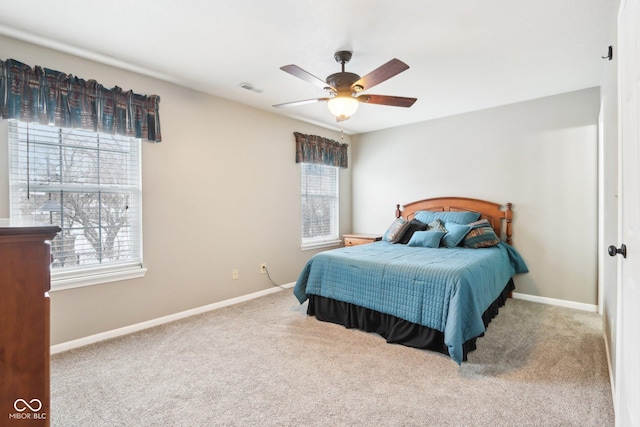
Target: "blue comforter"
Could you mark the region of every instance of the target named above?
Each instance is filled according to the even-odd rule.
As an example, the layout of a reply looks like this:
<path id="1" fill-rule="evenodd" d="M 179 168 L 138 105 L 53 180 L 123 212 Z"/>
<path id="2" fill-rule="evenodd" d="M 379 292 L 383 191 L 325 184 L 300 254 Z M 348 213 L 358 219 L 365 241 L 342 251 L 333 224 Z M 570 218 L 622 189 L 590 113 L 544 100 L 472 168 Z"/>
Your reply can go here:
<path id="1" fill-rule="evenodd" d="M 474 249 L 464 248 L 432 248 L 412 247 L 380 241 L 374 243 L 337 249 L 318 253 L 307 262 L 300 275 L 294 288 L 294 294 L 301 303 L 307 300 L 309 295 L 317 295 L 353 304 L 384 313 L 443 332 L 451 358 L 459 364 L 463 361 L 463 342 L 482 334 L 485 330 L 481 315 L 499 295 L 511 277 L 528 271 L 525 262 L 514 248 L 503 243 L 491 248 Z"/>

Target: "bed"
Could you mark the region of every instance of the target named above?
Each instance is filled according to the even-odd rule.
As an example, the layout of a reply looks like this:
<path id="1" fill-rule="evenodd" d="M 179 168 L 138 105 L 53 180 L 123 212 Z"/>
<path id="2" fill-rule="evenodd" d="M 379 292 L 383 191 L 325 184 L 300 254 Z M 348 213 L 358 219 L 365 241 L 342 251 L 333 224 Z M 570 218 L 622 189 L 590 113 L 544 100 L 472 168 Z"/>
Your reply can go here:
<path id="1" fill-rule="evenodd" d="M 443 197 L 422 200 L 396 207 L 396 217 L 381 241 L 326 251 L 316 254 L 306 263 L 294 287 L 294 294 L 301 304 L 308 300 L 307 314 L 321 320 L 380 334 L 389 342 L 444 353 L 459 364 L 467 360 L 467 354 L 476 349 L 476 342 L 514 289 L 513 276 L 528 271 L 524 260 L 512 246 L 512 205 L 459 197 Z"/>

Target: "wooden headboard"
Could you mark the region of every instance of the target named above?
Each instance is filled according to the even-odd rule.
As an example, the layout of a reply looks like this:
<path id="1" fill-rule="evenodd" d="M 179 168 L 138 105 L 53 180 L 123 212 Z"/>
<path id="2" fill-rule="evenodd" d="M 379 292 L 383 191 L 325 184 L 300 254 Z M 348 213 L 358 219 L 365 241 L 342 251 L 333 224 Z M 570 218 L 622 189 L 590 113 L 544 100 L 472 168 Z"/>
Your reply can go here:
<path id="1" fill-rule="evenodd" d="M 396 218 L 402 217 L 407 220 L 411 220 L 417 211 L 425 210 L 434 211 L 471 211 L 481 213 L 480 219 L 488 219 L 497 235 L 504 239 L 508 244 L 512 244 L 512 204 L 508 203 L 505 205 L 477 199 L 458 197 L 439 197 L 412 202 L 402 206 L 398 204 L 396 208 Z"/>

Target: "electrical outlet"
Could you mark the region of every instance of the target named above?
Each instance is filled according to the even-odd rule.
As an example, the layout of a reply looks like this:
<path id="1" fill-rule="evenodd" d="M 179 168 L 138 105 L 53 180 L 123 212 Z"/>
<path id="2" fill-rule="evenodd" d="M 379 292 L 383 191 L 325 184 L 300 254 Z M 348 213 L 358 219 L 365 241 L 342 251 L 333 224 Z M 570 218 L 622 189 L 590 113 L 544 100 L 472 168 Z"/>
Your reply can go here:
<path id="1" fill-rule="evenodd" d="M 232 278 L 233 280 L 237 280 L 239 275 L 238 270 L 239 269 L 233 269 L 232 272 Z"/>
<path id="2" fill-rule="evenodd" d="M 267 272 L 267 264 L 265 263 L 261 263 L 260 268 L 261 274 L 266 274 Z"/>

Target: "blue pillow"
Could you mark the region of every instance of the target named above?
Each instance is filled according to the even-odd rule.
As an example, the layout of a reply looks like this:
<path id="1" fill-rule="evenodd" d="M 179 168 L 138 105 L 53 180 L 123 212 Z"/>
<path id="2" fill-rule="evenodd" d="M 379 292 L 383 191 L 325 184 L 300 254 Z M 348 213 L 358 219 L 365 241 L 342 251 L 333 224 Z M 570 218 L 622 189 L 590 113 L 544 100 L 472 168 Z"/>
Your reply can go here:
<path id="1" fill-rule="evenodd" d="M 450 248 L 457 247 L 471 229 L 471 227 L 467 225 L 464 225 L 453 222 L 446 222 L 445 227 L 447 231 L 442 240 L 442 244 L 446 247 Z"/>
<path id="2" fill-rule="evenodd" d="M 417 211 L 414 216 L 415 219 L 428 224 L 434 220 L 439 219 L 444 222 L 454 222 L 460 224 L 468 224 L 478 220 L 480 216 L 480 213 L 465 211 Z"/>
<path id="3" fill-rule="evenodd" d="M 411 238 L 407 244 L 407 246 L 421 247 L 432 248 L 438 248 L 441 240 L 445 233 L 441 231 L 431 230 L 426 231 L 415 231 Z"/>

